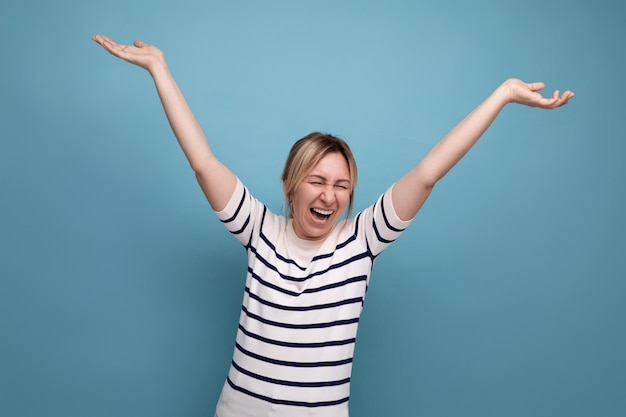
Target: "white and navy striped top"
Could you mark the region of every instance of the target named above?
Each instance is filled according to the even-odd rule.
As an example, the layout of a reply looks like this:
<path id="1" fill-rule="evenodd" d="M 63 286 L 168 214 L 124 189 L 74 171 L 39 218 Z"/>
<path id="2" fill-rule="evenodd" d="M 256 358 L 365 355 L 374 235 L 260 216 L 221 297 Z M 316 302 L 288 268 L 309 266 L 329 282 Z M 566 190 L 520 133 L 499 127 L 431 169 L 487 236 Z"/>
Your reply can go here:
<path id="1" fill-rule="evenodd" d="M 390 189 L 380 197 L 376 203 L 350 219 L 339 222 L 323 242 L 302 240 L 296 236 L 289 219 L 274 214 L 251 195 L 239 180 L 227 208 L 216 214 L 227 228 L 246 248 L 248 255 L 248 272 L 232 364 L 217 406 L 217 416 L 222 417 L 295 417 L 306 416 L 347 417 L 352 360 L 357 329 L 372 266 L 376 256 L 399 236 L 409 223 L 398 218 L 392 206 Z"/>

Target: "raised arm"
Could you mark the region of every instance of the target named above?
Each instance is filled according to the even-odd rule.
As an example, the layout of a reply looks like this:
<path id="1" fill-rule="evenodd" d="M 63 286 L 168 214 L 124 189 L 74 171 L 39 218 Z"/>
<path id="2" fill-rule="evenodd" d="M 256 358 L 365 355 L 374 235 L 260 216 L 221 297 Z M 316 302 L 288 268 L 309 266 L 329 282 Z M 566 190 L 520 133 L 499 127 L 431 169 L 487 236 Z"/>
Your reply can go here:
<path id="1" fill-rule="evenodd" d="M 168 120 L 181 148 L 195 173 L 198 182 L 213 209 L 219 211 L 226 206 L 234 190 L 236 183 L 236 178 L 233 173 L 216 158 L 212 152 L 203 131 L 188 105 L 168 67 L 163 52 L 156 47 L 138 40 L 132 45 L 122 45 L 116 43 L 106 36 L 96 35 L 92 39 L 113 55 L 147 70 L 153 79 Z"/>
<path id="2" fill-rule="evenodd" d="M 543 82 L 527 83 L 514 79 L 509 79 L 502 84 L 486 99 L 449 132 L 440 142 L 436 144 L 420 162 L 394 185 L 392 197 L 394 208 L 401 219 L 408 220 L 414 217 L 430 194 L 434 186 L 471 148 L 488 128 L 506 104 L 515 103 L 546 109 L 552 109 L 565 105 L 575 94 L 569 90 L 560 95 L 558 91 L 554 92 L 551 98 L 545 98 L 539 93 L 544 87 Z"/>

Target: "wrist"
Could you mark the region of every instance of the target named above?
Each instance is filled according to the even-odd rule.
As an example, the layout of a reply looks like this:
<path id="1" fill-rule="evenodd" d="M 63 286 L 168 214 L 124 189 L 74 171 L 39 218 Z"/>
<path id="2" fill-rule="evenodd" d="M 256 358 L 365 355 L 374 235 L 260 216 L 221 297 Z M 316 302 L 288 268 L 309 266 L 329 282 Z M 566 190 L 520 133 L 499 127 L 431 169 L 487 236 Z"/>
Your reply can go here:
<path id="1" fill-rule="evenodd" d="M 497 101 L 503 106 L 513 102 L 513 95 L 511 87 L 511 80 L 507 80 L 496 88 L 492 94 Z"/>
<path id="2" fill-rule="evenodd" d="M 167 64 L 164 59 L 158 59 L 156 60 L 146 67 L 147 70 L 153 78 L 163 74 L 169 73 L 169 69 Z"/>

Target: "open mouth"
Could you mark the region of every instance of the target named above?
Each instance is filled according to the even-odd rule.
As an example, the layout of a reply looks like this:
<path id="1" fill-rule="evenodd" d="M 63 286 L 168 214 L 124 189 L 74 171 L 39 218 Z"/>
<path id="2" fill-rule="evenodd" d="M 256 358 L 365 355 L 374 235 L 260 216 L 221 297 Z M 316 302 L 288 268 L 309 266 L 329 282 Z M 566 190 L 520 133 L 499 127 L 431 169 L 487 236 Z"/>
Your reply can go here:
<path id="1" fill-rule="evenodd" d="M 313 218 L 318 221 L 324 222 L 328 220 L 328 218 L 335 212 L 332 210 L 324 210 L 316 208 L 311 208 L 310 210 L 313 215 Z"/>

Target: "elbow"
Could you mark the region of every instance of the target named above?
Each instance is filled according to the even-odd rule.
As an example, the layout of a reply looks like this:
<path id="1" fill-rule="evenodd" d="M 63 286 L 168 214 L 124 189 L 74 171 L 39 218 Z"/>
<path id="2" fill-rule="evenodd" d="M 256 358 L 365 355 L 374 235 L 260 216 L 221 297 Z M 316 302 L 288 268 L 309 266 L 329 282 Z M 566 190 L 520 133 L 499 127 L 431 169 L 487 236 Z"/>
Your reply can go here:
<path id="1" fill-rule="evenodd" d="M 410 174 L 412 178 L 412 182 L 421 189 L 429 190 L 433 189 L 435 185 L 443 176 L 439 170 L 434 167 L 422 163 L 417 166 L 414 169 Z"/>
<path id="2" fill-rule="evenodd" d="M 196 178 L 201 178 L 207 176 L 209 172 L 215 170 L 215 165 L 217 162 L 217 160 L 213 158 L 197 158 L 193 159 L 189 159 L 189 163 L 191 168 L 195 174 Z"/>
<path id="3" fill-rule="evenodd" d="M 428 188 L 426 189 L 432 190 L 437 183 L 446 175 L 449 170 L 426 170 L 421 173 L 420 177 L 420 181 L 423 187 Z"/>
<path id="4" fill-rule="evenodd" d="M 209 177 L 208 173 L 208 169 L 205 167 L 196 167 L 192 166 L 192 169 L 198 182 L 202 184 L 206 178 L 207 179 Z"/>
<path id="5" fill-rule="evenodd" d="M 439 180 L 441 178 L 440 177 L 430 174 L 432 175 L 424 175 L 420 176 L 420 187 L 428 191 L 431 191 Z"/>
<path id="6" fill-rule="evenodd" d="M 429 191 L 431 191 L 434 187 L 438 180 L 439 179 L 434 179 L 426 178 L 421 185 L 423 188 Z"/>

